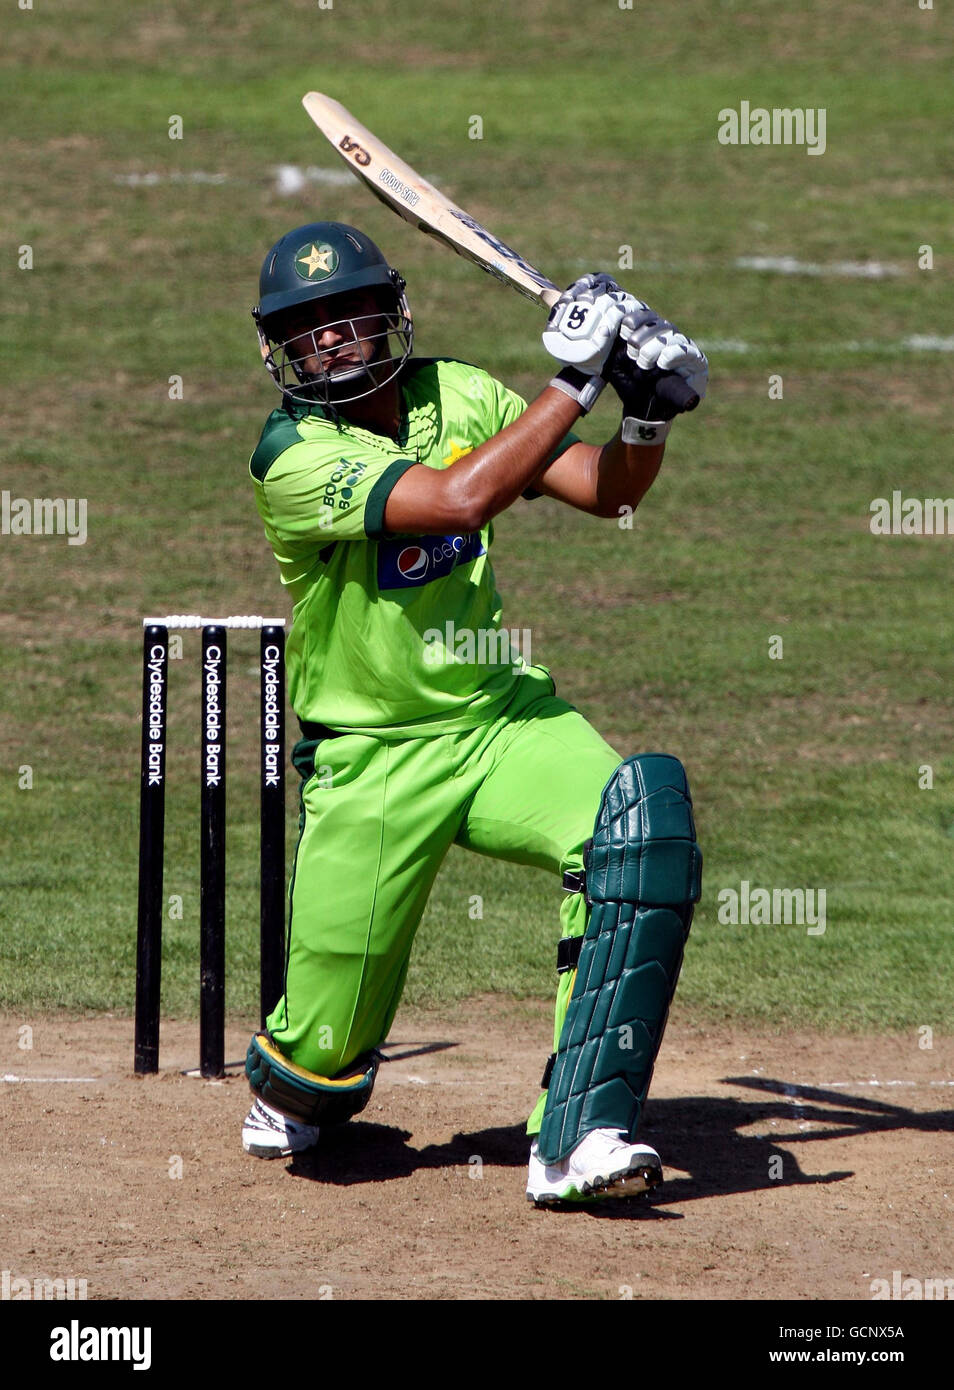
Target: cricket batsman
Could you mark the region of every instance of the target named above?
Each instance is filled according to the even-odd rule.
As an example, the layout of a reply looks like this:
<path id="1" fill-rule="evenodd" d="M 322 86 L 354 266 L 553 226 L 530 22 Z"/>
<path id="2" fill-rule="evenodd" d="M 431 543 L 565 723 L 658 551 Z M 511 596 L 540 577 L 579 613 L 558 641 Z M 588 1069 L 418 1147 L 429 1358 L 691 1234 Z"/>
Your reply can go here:
<path id="1" fill-rule="evenodd" d="M 267 253 L 254 315 L 266 367 L 282 395 L 249 462 L 257 506 L 295 609 L 287 646 L 288 693 L 302 730 L 292 758 L 302 780 L 299 840 L 290 887 L 284 994 L 248 1049 L 246 1068 L 254 1098 L 241 1135 L 246 1152 L 263 1159 L 300 1153 L 367 1105 L 403 988 L 414 937 L 439 868 L 452 843 L 491 857 L 544 868 L 555 876 L 554 917 L 562 884 L 553 1047 L 529 1121 L 528 1199 L 543 1205 L 640 1194 L 662 1181 L 660 1155 L 635 1139 L 700 887 L 701 865 L 685 773 L 678 759 L 656 752 L 621 758 L 575 708 L 559 697 L 547 668 L 529 664 L 509 646 L 490 558 L 494 517 L 515 504 L 544 495 L 597 517 L 614 518 L 640 503 L 659 471 L 674 409 L 655 394 L 662 375 L 677 372 L 703 397 L 708 363 L 697 345 L 604 274 L 583 275 L 555 302 L 543 338 L 553 377 L 530 405 L 485 371 L 455 359 L 412 357 L 413 327 L 403 279 L 366 235 L 348 225 L 320 221 L 290 231 Z M 623 404 L 621 429 L 602 447 L 582 443 L 571 431 L 608 384 Z"/>

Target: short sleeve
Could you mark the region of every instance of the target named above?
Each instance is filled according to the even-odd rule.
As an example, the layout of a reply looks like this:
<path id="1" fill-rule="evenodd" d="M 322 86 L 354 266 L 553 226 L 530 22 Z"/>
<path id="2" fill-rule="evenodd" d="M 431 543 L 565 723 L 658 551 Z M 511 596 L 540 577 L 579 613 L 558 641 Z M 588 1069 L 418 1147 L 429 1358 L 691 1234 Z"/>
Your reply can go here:
<path id="1" fill-rule="evenodd" d="M 261 481 L 256 480 L 260 514 L 274 535 L 288 542 L 327 542 L 376 539 L 382 535 L 384 511 L 390 491 L 415 460 L 379 454 L 343 439 L 334 450 L 324 442 L 306 440 L 293 444 L 276 458 Z"/>

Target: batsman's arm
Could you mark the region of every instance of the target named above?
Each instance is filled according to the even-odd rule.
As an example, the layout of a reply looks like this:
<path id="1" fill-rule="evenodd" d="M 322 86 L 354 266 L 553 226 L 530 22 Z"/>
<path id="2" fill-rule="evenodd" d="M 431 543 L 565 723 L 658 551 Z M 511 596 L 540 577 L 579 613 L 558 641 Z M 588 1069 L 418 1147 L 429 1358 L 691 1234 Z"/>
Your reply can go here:
<path id="1" fill-rule="evenodd" d="M 625 444 L 619 432 L 603 446 L 574 443 L 541 471 L 532 484 L 537 491 L 597 517 L 619 517 L 624 509 L 637 507 L 659 473 L 665 449 L 665 442 L 654 446 Z"/>
<path id="2" fill-rule="evenodd" d="M 391 533 L 449 534 L 474 532 L 512 504 L 530 485 L 582 413 L 578 402 L 557 388 L 549 385 L 515 421 L 445 469 L 438 470 L 422 465 L 413 465 L 396 482 L 387 500 L 384 517 L 385 527 Z M 585 445 L 571 445 L 569 452 Z"/>

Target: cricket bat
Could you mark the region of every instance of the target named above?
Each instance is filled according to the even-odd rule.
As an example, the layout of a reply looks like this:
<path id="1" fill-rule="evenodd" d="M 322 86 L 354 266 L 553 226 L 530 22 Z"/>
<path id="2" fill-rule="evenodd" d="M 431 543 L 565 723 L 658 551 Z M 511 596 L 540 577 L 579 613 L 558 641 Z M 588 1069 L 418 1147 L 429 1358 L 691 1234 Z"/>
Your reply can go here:
<path id="1" fill-rule="evenodd" d="M 308 92 L 301 101 L 308 114 L 357 177 L 363 181 L 372 193 L 411 225 L 443 242 L 449 248 L 531 299 L 551 307 L 562 291 L 513 249 L 500 240 L 392 152 L 339 102 L 318 92 Z M 659 381 L 655 391 L 683 411 L 692 410 L 700 401 L 683 378 L 671 373 Z"/>

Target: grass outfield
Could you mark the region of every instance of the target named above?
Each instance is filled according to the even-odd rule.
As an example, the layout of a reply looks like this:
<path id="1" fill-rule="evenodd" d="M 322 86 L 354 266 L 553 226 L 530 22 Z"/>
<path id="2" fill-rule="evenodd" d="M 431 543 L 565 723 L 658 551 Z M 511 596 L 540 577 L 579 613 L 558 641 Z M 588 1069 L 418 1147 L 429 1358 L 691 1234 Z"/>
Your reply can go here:
<path id="1" fill-rule="evenodd" d="M 0 820 L 6 829 L 0 871 L 0 1005 L 22 1009 L 131 1010 L 134 978 L 141 614 L 156 610 L 287 611 L 254 507 L 245 464 L 276 395 L 261 369 L 249 314 L 263 252 L 284 230 L 317 217 L 357 222 L 405 273 L 421 351 L 476 360 L 527 394 L 547 380 L 537 309 L 400 222 L 355 182 L 312 182 L 291 197 L 276 192 L 276 164 L 343 170 L 297 103 L 309 87 L 335 94 L 416 167 L 561 284 L 634 248 L 635 266 L 620 276 L 709 350 L 713 387 L 703 410 L 674 430 L 662 474 L 628 531 L 541 500 L 500 517 L 494 555 L 506 626 L 531 628 L 534 657 L 621 752 L 657 747 L 680 755 L 689 770 L 707 869 L 678 999 L 701 1016 L 835 1028 L 951 1028 L 954 954 L 954 708 L 951 700 L 950 537 L 872 537 L 867 523 L 872 498 L 947 496 L 950 488 L 950 351 L 954 304 L 949 30 L 914 4 L 681 3 L 679 11 L 585 7 L 563 0 L 512 7 L 336 0 L 334 6 L 129 5 L 77 0 L 8 16 L 0 65 L 18 100 L 5 137 L 2 487 L 14 496 L 88 498 L 88 543 L 0 535 Z M 559 891 L 546 876 L 453 852 L 437 884 L 410 969 L 407 998 L 436 1004 L 487 989 L 550 995 Z M 198 643 L 173 673 L 166 893 L 183 896 L 183 921 L 167 921 L 163 1007 L 181 1017 L 197 1008 Z M 257 985 L 257 821 L 254 641 L 236 634 L 230 658 L 229 1008 L 252 1013 Z M 752 105 L 827 109 L 827 150 L 720 145 L 718 111 Z M 717 893 L 740 885 L 827 890 L 827 930 L 720 924 Z M 739 263 L 753 257 L 793 257 L 816 272 L 778 275 Z M 607 398 L 581 432 L 595 441 L 616 428 Z M 34 269 L 14 269 L 22 245 L 33 247 Z M 934 269 L 917 268 L 921 246 L 934 247 Z M 168 399 L 170 376 L 182 376 L 184 399 Z M 782 376 L 783 399 L 769 398 L 769 375 Z M 183 118 L 183 139 L 168 139 L 170 116 Z M 483 140 L 467 138 L 472 116 L 483 117 Z M 472 895 L 483 896 L 483 920 L 468 917 Z M 783 637 L 783 659 L 769 660 L 771 637 Z"/>

